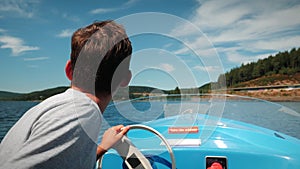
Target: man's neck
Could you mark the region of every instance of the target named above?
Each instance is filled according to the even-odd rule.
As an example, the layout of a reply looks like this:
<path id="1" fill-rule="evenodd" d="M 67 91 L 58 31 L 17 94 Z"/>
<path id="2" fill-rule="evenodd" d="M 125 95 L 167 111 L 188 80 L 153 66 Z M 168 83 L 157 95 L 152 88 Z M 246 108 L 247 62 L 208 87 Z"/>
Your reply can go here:
<path id="1" fill-rule="evenodd" d="M 72 89 L 79 91 L 83 93 L 97 104 L 102 113 L 103 113 L 109 103 L 111 99 L 111 95 L 99 95 L 97 96 L 96 94 L 92 94 L 89 92 L 83 90 L 75 86 L 71 86 Z"/>

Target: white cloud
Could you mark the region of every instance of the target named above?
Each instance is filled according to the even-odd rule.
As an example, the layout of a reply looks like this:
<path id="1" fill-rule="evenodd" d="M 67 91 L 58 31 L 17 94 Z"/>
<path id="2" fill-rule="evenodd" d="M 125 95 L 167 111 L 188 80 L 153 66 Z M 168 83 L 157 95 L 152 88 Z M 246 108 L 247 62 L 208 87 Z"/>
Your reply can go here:
<path id="1" fill-rule="evenodd" d="M 199 5 L 198 7 L 190 18 L 190 21 L 199 28 L 199 31 L 202 31 L 215 46 L 217 46 L 217 50 L 221 55 L 226 56 L 228 61 L 234 63 L 246 63 L 254 61 L 258 59 L 266 57 L 279 51 L 289 50 L 289 49 L 300 46 L 300 19 L 299 15 L 300 7 L 300 1 L 290 0 L 285 1 L 277 0 L 271 2 L 267 1 L 254 0 L 250 1 L 236 0 L 215 0 L 205 1 L 199 0 Z M 185 24 L 186 25 L 181 25 L 172 31 L 173 35 L 184 37 L 192 37 L 196 38 L 199 33 L 196 29 L 192 28 L 191 25 Z M 203 41 L 200 36 L 197 40 L 190 41 L 188 45 L 196 49 L 197 52 L 201 52 L 205 55 L 205 51 L 208 54 L 213 52 L 212 47 L 203 47 Z M 180 48 L 175 52 L 178 54 L 188 53 L 189 48 Z"/>
<path id="2" fill-rule="evenodd" d="M 199 71 L 212 72 L 220 71 L 221 68 L 217 66 L 204 66 L 196 65 L 198 66 L 195 66 L 192 68 Z"/>
<path id="3" fill-rule="evenodd" d="M 125 3 L 120 5 L 122 7 L 110 8 L 97 8 L 90 11 L 91 14 L 102 14 L 112 12 L 116 12 L 114 11 L 125 9 L 130 7 L 139 1 L 140 0 L 130 0 Z"/>
<path id="4" fill-rule="evenodd" d="M 211 34 L 212 40 L 214 42 L 221 42 L 240 41 L 244 41 L 262 39 L 271 39 L 276 38 L 279 36 L 286 36 L 286 32 L 291 31 L 291 32 L 299 29 L 300 23 L 300 17 L 297 16 L 298 11 L 300 11 L 300 5 L 299 5 L 288 8 L 284 7 L 281 9 L 277 9 L 273 11 L 257 13 L 252 13 L 251 16 L 253 17 L 239 20 L 232 26 L 228 25 L 221 30 L 219 34 Z M 221 29 L 220 27 L 215 29 Z"/>
<path id="5" fill-rule="evenodd" d="M 47 60 L 50 58 L 48 57 L 33 57 L 31 58 L 24 58 L 24 61 L 36 61 Z"/>
<path id="6" fill-rule="evenodd" d="M 192 54 L 189 52 L 191 52 L 189 48 L 187 47 L 182 47 L 178 49 L 173 52 L 173 53 L 177 55 L 181 55 Z"/>
<path id="7" fill-rule="evenodd" d="M 249 56 L 244 56 L 237 52 L 233 51 L 231 52 L 227 52 L 226 54 L 228 61 L 232 62 L 233 63 L 237 63 L 238 65 L 245 64 L 257 61 L 257 60 L 266 58 L 270 56 L 270 55 L 274 55 L 274 53 L 268 54 L 270 53 L 266 54 L 253 55 Z"/>
<path id="8" fill-rule="evenodd" d="M 64 38 L 67 37 L 71 37 L 74 31 L 75 30 L 69 29 L 64 29 L 66 30 L 62 30 L 57 36 L 58 37 Z"/>
<path id="9" fill-rule="evenodd" d="M 39 2 L 38 0 L 26 0 L 28 1 L 20 0 L 1 0 L 0 3 L 0 11 L 3 15 L 8 16 L 15 16 L 19 17 L 32 18 L 34 15 L 36 11 L 36 5 L 40 3 Z"/>
<path id="10" fill-rule="evenodd" d="M 80 18 L 76 16 L 67 14 L 68 13 L 63 13 L 62 16 L 63 18 L 74 22 L 79 22 L 80 20 Z"/>
<path id="11" fill-rule="evenodd" d="M 174 54 L 179 55 L 192 55 L 196 54 L 199 57 L 204 58 L 204 57 L 206 58 L 213 57 L 214 59 L 217 58 L 217 53 L 214 47 L 212 46 L 210 47 L 205 48 L 197 47 L 193 48 L 194 50 L 191 49 L 187 47 L 183 47 L 178 49 L 178 50 L 173 51 Z M 197 44 L 196 42 L 192 44 Z"/>
<path id="12" fill-rule="evenodd" d="M 207 1 L 201 5 L 197 10 L 197 14 L 192 17 L 192 22 L 201 28 L 206 31 L 213 30 L 210 32 L 215 32 L 215 29 L 219 31 L 215 33 L 231 30 L 239 30 L 239 32 L 234 31 L 237 33 L 244 32 L 248 34 L 253 33 L 260 33 L 276 31 L 281 31 L 284 27 L 284 29 L 296 26 L 299 26 L 300 20 L 298 16 L 298 12 L 300 8 L 300 5 L 291 5 L 291 1 L 277 1 L 271 2 L 255 0 L 251 1 L 231 0 L 226 1 L 218 0 L 214 0 L 210 1 Z M 236 34 L 236 36 L 240 34 Z"/>
<path id="13" fill-rule="evenodd" d="M 205 29 L 209 28 L 213 28 L 227 26 L 233 24 L 238 20 L 245 15 L 249 14 L 249 8 L 245 5 L 241 4 L 238 0 L 225 0 L 227 1 L 219 0 L 213 0 L 211 1 L 207 1 L 200 6 L 197 10 L 196 13 L 197 11 L 196 17 L 193 18 L 193 23 L 196 23 L 197 26 L 204 27 Z"/>
<path id="14" fill-rule="evenodd" d="M 171 72 L 175 70 L 174 66 L 170 64 L 167 63 L 163 63 L 159 65 L 159 68 L 165 71 L 170 73 Z"/>
<path id="15" fill-rule="evenodd" d="M 140 0 L 130 0 L 126 2 L 125 5 L 125 6 L 129 6 L 133 5 L 139 1 Z"/>
<path id="16" fill-rule="evenodd" d="M 29 51 L 35 50 L 39 50 L 39 47 L 34 46 L 30 46 L 24 45 L 24 41 L 21 39 L 16 37 L 8 36 L 0 36 L 0 43 L 4 43 L 0 46 L 0 48 L 5 49 L 10 49 L 12 50 L 12 54 L 13 56 L 17 56 L 24 52 Z"/>
<path id="17" fill-rule="evenodd" d="M 200 36 L 198 37 L 194 38 L 188 38 L 189 40 L 184 39 L 184 40 L 181 42 L 185 44 L 181 47 L 174 51 L 174 54 L 181 55 L 189 55 L 193 53 L 197 54 L 198 56 L 205 57 L 209 57 L 215 55 L 216 55 L 216 53 L 209 39 L 201 33 L 196 33 Z M 175 36 L 176 36 L 176 34 L 172 34 Z M 175 33 L 174 31 L 173 33 Z"/>
<path id="18" fill-rule="evenodd" d="M 166 49 L 172 47 L 174 45 L 172 43 L 168 43 L 166 44 L 161 48 Z"/>
<path id="19" fill-rule="evenodd" d="M 253 51 L 265 50 L 282 51 L 289 50 L 292 48 L 298 48 L 300 45 L 300 35 L 296 35 L 298 36 L 292 36 L 290 37 L 286 36 L 286 37 L 274 38 L 270 41 L 268 40 L 259 40 L 254 43 L 246 43 L 242 45 L 244 46 L 250 46 L 248 47 L 255 50 Z"/>
<path id="20" fill-rule="evenodd" d="M 113 12 L 119 9 L 120 8 L 96 8 L 98 9 L 94 9 L 89 12 L 92 14 L 101 14 L 106 13 Z"/>

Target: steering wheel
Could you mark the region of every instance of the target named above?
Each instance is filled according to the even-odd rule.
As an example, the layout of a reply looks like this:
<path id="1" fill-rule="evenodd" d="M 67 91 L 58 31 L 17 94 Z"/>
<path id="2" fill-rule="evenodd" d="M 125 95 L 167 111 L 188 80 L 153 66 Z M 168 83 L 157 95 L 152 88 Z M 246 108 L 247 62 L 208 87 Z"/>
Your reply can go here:
<path id="1" fill-rule="evenodd" d="M 123 159 L 126 166 L 130 169 L 138 168 L 145 169 L 152 169 L 152 167 L 150 163 L 147 159 L 132 143 L 126 136 L 122 136 L 124 137 L 115 145 L 113 147 L 119 154 Z M 166 146 L 168 151 L 169 152 L 172 163 L 172 169 L 176 169 L 176 166 L 175 157 L 171 147 L 163 135 L 162 135 L 156 130 L 148 126 L 144 125 L 137 124 L 135 125 L 131 125 L 129 126 L 130 130 L 135 129 L 141 129 L 149 131 L 159 137 Z M 99 161 L 98 169 L 102 169 L 102 161 L 103 155 L 102 157 Z"/>

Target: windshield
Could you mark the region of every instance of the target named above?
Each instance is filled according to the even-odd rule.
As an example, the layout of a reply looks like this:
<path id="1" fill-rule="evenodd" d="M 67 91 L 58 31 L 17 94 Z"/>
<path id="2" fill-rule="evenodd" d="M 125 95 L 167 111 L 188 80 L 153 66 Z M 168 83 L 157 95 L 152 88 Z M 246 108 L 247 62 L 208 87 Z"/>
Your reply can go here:
<path id="1" fill-rule="evenodd" d="M 121 100 L 114 101 L 109 105 L 104 114 L 105 123 L 103 123 L 104 129 L 110 126 L 121 124 L 127 125 L 130 124 L 138 124 L 179 115 L 185 118 L 178 118 L 175 125 L 186 124 L 192 125 L 200 123 L 207 127 L 215 127 L 222 123 L 222 119 L 226 119 L 238 121 L 256 125 L 289 135 L 300 139 L 300 113 L 296 112 L 296 111 L 279 104 L 252 98 L 225 94 L 219 95 L 166 95 L 138 98 L 125 101 Z M 207 118 L 203 121 L 199 121 L 196 116 L 199 114 L 204 114 Z"/>

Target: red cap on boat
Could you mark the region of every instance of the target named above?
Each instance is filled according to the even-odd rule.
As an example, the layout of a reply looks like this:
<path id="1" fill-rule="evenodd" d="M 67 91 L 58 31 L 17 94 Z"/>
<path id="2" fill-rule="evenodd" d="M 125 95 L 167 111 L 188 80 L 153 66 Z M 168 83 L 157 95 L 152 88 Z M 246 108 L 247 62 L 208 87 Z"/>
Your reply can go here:
<path id="1" fill-rule="evenodd" d="M 211 166 L 211 167 L 206 168 L 208 169 L 223 169 L 222 165 L 220 163 L 216 162 L 214 162 Z"/>

